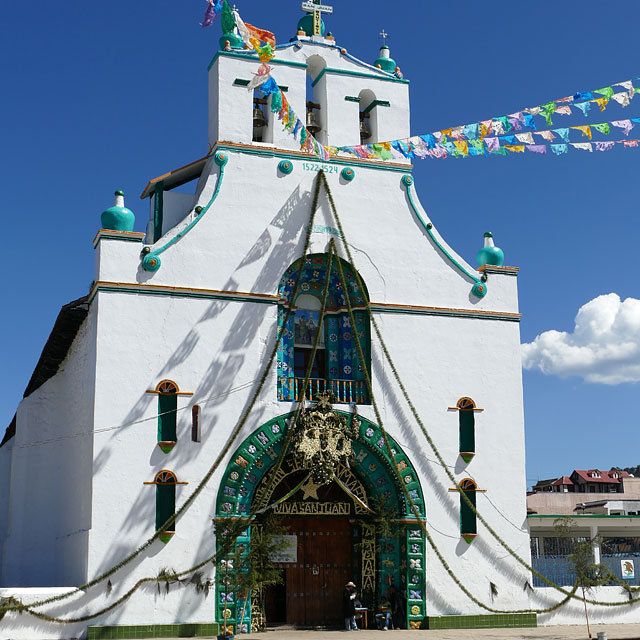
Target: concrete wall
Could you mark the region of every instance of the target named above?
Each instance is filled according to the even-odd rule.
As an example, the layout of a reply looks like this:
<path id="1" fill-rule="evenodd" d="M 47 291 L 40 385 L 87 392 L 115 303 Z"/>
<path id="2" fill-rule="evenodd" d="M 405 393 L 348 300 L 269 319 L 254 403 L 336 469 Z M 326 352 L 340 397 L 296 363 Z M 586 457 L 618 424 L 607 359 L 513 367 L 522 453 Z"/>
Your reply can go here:
<path id="1" fill-rule="evenodd" d="M 576 504 L 604 500 L 629 500 L 640 499 L 640 478 L 625 478 L 623 482 L 624 493 L 567 493 L 541 492 L 527 495 L 527 508 L 541 515 L 575 515 Z"/>
<path id="2" fill-rule="evenodd" d="M 619 606 L 601 606 L 588 604 L 587 607 L 590 624 L 601 624 L 606 623 L 613 624 L 636 623 L 640 622 L 640 603 L 628 604 L 628 595 L 619 587 L 605 586 L 591 589 L 586 595 L 588 599 L 604 602 L 627 602 Z M 585 624 L 585 615 L 584 604 L 581 599 L 575 599 L 552 613 L 538 615 L 538 625 L 542 626 L 559 625 L 580 625 Z M 563 594 L 549 587 L 535 589 L 531 597 L 531 606 L 537 608 L 546 608 L 565 598 Z"/>

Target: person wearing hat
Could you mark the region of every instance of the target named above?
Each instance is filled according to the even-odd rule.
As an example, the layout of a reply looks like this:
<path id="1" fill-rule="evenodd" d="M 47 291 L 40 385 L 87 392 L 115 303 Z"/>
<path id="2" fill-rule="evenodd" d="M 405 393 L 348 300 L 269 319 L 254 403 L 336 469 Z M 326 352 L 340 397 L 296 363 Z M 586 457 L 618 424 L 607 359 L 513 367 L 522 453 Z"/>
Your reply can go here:
<path id="1" fill-rule="evenodd" d="M 355 589 L 356 585 L 350 581 L 345 586 L 343 594 L 343 614 L 345 622 L 345 630 L 358 630 L 355 618 L 355 601 L 357 595 Z"/>

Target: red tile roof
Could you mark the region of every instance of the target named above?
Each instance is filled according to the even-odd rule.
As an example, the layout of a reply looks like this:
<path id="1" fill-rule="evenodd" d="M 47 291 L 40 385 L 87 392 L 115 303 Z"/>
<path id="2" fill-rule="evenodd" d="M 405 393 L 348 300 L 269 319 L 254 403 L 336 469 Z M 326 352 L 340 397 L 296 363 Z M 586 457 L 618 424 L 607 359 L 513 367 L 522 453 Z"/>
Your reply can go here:
<path id="1" fill-rule="evenodd" d="M 628 477 L 628 473 L 624 471 L 619 471 L 613 470 L 607 471 L 603 471 L 596 469 L 592 469 L 588 470 L 574 470 L 572 476 L 575 474 L 587 483 L 620 483 L 624 477 Z M 613 476 L 614 472 L 618 474 L 618 478 Z M 593 477 L 593 474 L 597 474 L 601 477 Z"/>

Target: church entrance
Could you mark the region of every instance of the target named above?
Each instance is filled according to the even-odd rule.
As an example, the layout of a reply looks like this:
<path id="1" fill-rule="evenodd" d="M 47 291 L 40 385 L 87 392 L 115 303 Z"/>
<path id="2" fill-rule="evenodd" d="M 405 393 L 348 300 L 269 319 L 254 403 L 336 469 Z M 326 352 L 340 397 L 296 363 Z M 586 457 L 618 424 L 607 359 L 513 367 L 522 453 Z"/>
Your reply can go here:
<path id="1" fill-rule="evenodd" d="M 379 427 L 362 416 L 334 410 L 318 401 L 301 421 L 302 429 L 296 428 L 290 443 L 287 438 L 294 414 L 284 414 L 263 424 L 245 439 L 235 451 L 221 481 L 216 508 L 217 520 L 246 525 L 236 542 L 236 555 L 247 552 L 254 537 L 258 541 L 262 525 L 272 518 L 280 525 L 273 539 L 282 538 L 269 554 L 269 562 L 281 572 L 282 583 L 248 593 L 228 582 L 220 569 L 226 561 L 222 558 L 216 583 L 216 620 L 226 623 L 229 632 L 262 631 L 266 625 L 284 624 L 301 627 L 343 627 L 342 595 L 347 582 L 354 581 L 370 622 L 379 597 L 392 584 L 407 595 L 406 625 L 419 629 L 426 614 L 425 589 L 425 540 L 415 514 L 424 519 L 424 500 L 417 472 L 399 444 L 387 434 L 388 448 Z"/>
<path id="2" fill-rule="evenodd" d="M 265 607 L 266 619 L 271 623 L 284 623 L 297 626 L 336 626 L 342 624 L 342 594 L 346 583 L 352 579 L 352 525 L 346 517 L 294 517 L 281 521 L 281 525 L 288 535 L 295 536 L 297 562 L 276 563 L 282 570 L 283 582 L 268 589 L 265 595 Z"/>
<path id="3" fill-rule="evenodd" d="M 337 626 L 342 624 L 342 595 L 346 582 L 360 582 L 354 571 L 361 563 L 358 557 L 362 545 L 353 545 L 360 529 L 355 518 L 362 515 L 362 510 L 344 490 L 335 482 L 323 485 L 316 484 L 310 476 L 308 469 L 301 468 L 293 457 L 287 456 L 284 460 L 273 491 L 268 498 L 262 492 L 271 479 L 268 475 L 258 488 L 257 495 L 268 502 L 276 505 L 273 509 L 284 540 L 276 554 L 276 564 L 282 571 L 282 584 L 267 588 L 265 595 L 265 612 L 267 621 L 298 626 Z M 350 486 L 366 501 L 365 488 L 353 475 L 349 468 L 337 469 L 337 477 Z"/>

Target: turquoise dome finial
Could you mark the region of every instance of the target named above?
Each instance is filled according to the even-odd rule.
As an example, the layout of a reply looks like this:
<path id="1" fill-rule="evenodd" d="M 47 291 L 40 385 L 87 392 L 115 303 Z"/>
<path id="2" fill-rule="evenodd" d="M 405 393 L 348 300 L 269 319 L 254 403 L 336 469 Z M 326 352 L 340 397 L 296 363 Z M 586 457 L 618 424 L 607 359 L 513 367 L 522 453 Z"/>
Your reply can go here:
<path id="1" fill-rule="evenodd" d="M 383 44 L 380 49 L 380 54 L 378 60 L 377 58 L 373 65 L 389 73 L 393 73 L 396 71 L 397 67 L 395 60 L 390 57 L 390 50 L 388 45 Z"/>
<path id="2" fill-rule="evenodd" d="M 504 254 L 502 250 L 494 245 L 493 236 L 491 232 L 486 232 L 484 235 L 484 247 L 477 253 L 477 259 L 479 266 L 487 265 L 502 266 L 504 262 Z"/>
<path id="3" fill-rule="evenodd" d="M 314 35 L 314 17 L 312 13 L 308 13 L 300 19 L 298 23 L 297 28 L 299 32 L 304 32 L 305 35 L 310 37 Z M 324 37 L 326 30 L 326 26 L 323 20 L 321 20 L 321 35 Z"/>
<path id="4" fill-rule="evenodd" d="M 103 229 L 121 231 L 133 231 L 135 220 L 135 216 L 132 211 L 124 206 L 124 192 L 120 190 L 115 192 L 115 205 L 105 210 L 101 215 L 101 225 Z"/>

